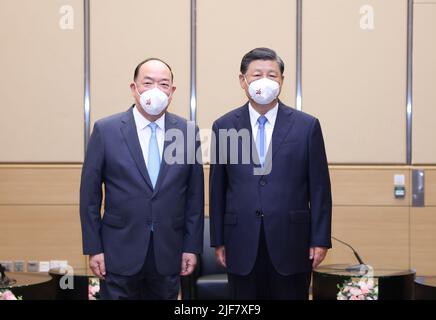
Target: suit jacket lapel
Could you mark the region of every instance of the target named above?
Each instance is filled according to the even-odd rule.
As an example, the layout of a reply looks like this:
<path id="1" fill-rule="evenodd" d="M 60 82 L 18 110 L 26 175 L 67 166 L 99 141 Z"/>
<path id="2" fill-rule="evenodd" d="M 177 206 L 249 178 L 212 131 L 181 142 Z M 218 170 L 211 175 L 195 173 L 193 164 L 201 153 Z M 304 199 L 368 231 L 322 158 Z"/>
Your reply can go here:
<path id="1" fill-rule="evenodd" d="M 274 157 L 280 148 L 281 144 L 285 139 L 292 127 L 294 123 L 294 118 L 292 117 L 293 109 L 286 107 L 280 102 L 279 103 L 277 117 L 274 126 L 271 142 L 268 149 L 264 167 L 265 171 L 266 172 L 270 173 L 272 169 Z"/>
<path id="2" fill-rule="evenodd" d="M 131 155 L 135 162 L 138 169 L 149 187 L 153 190 L 152 184 L 146 168 L 145 162 L 141 148 L 137 132 L 136 126 L 133 115 L 132 108 L 130 108 L 125 114 L 122 120 L 121 132 L 127 145 Z"/>
<path id="3" fill-rule="evenodd" d="M 278 112 L 273 132 L 271 141 L 268 152 L 271 152 L 272 148 L 272 158 L 276 154 L 285 138 L 295 122 L 292 116 L 293 110 L 284 106 L 279 102 Z"/>
<path id="4" fill-rule="evenodd" d="M 245 104 L 236 114 L 237 119 L 235 127 L 236 130 L 239 131 L 242 129 L 248 129 L 251 140 L 249 146 L 243 143 L 241 153 L 250 155 L 250 161 L 251 165 L 257 165 L 261 163 L 259 159 L 258 154 L 256 147 L 255 137 L 253 137 L 253 134 L 250 120 L 250 116 L 249 112 L 248 103 Z"/>
<path id="5" fill-rule="evenodd" d="M 273 163 L 269 163 L 273 158 L 279 149 L 282 143 L 294 124 L 294 119 L 292 116 L 293 110 L 285 106 L 279 101 L 278 111 L 276 120 L 271 140 L 267 153 L 265 167 L 269 168 L 267 167 Z M 256 148 L 255 137 L 253 137 L 248 106 L 248 102 L 236 115 L 238 120 L 236 124 L 236 129 L 239 130 L 244 128 L 249 130 L 251 139 L 252 164 L 259 164 L 258 152 Z M 242 152 L 250 152 L 249 146 L 244 146 Z"/>

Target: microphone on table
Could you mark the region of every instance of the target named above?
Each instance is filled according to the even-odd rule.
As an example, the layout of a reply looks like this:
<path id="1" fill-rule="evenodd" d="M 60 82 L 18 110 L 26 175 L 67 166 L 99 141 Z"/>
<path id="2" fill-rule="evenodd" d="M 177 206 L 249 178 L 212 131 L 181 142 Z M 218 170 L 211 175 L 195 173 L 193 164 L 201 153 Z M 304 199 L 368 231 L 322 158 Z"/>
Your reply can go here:
<path id="1" fill-rule="evenodd" d="M 332 236 L 331 238 L 345 245 L 351 249 L 355 257 L 359 263 L 359 264 L 346 267 L 345 270 L 348 272 L 359 271 L 364 270 L 368 271 L 369 270 L 368 265 L 364 263 L 362 259 L 357 252 L 352 246 L 345 242 L 337 238 Z"/>

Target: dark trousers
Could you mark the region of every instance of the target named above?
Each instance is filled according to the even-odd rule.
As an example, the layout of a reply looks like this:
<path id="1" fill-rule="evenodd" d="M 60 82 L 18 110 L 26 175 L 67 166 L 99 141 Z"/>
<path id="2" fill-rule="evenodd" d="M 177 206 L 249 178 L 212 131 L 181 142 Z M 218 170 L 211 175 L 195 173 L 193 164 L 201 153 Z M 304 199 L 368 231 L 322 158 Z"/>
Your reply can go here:
<path id="1" fill-rule="evenodd" d="M 230 293 L 231 299 L 242 300 L 307 300 L 309 296 L 309 289 L 311 277 L 311 272 L 285 276 L 279 274 L 273 265 L 269 256 L 266 243 L 263 222 L 261 228 L 257 258 L 253 269 L 248 275 L 244 276 L 233 274 L 228 274 Z"/>
<path id="2" fill-rule="evenodd" d="M 180 284 L 180 278 L 179 274 L 168 276 L 163 276 L 159 274 L 156 268 L 153 246 L 153 236 L 151 236 L 148 251 L 145 262 L 140 272 L 132 276 L 123 276 L 107 272 L 104 281 L 101 281 L 101 298 L 105 300 L 176 300 L 178 295 Z"/>

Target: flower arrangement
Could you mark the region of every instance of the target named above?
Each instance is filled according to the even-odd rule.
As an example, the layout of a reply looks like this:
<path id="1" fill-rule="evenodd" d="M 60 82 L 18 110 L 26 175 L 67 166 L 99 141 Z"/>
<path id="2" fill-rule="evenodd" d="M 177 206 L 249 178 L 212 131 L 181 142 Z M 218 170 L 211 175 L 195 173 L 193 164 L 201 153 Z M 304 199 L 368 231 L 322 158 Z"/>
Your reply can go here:
<path id="1" fill-rule="evenodd" d="M 337 294 L 337 300 L 378 300 L 378 285 L 372 277 L 359 277 L 357 278 L 351 278 L 345 281 L 342 285 L 338 285 L 339 292 Z"/>
<path id="2" fill-rule="evenodd" d="M 93 277 L 89 279 L 88 294 L 88 299 L 91 300 L 96 300 L 100 299 L 100 283 L 98 278 Z"/>
<path id="3" fill-rule="evenodd" d="M 17 298 L 10 290 L 0 290 L 0 301 L 4 301 L 6 300 L 10 301 L 11 300 L 22 300 L 22 298 L 21 296 Z"/>

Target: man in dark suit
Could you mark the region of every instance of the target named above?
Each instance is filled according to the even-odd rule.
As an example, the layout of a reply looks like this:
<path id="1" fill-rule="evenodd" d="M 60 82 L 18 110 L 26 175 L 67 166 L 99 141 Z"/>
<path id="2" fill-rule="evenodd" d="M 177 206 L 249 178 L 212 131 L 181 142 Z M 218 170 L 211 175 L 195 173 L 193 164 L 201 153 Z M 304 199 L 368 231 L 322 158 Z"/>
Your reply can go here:
<path id="1" fill-rule="evenodd" d="M 204 218 L 204 185 L 201 161 L 196 161 L 196 150 L 200 147 L 195 138 L 198 129 L 191 123 L 167 111 L 175 89 L 171 67 L 160 59 L 152 58 L 144 61 L 137 66 L 130 86 L 135 104 L 125 112 L 96 121 L 89 143 L 82 171 L 80 195 L 80 210 L 84 254 L 89 256 L 89 263 L 94 274 L 102 280 L 101 295 L 103 299 L 177 299 L 180 283 L 179 275 L 188 275 L 195 269 L 196 255 L 202 251 Z M 102 186 L 104 184 L 104 214 L 101 220 Z"/>
<path id="2" fill-rule="evenodd" d="M 213 132 L 216 140 L 212 147 L 210 175 L 210 213 L 211 245 L 215 248 L 218 261 L 227 268 L 231 296 L 236 299 L 308 299 L 311 272 L 324 258 L 331 245 L 331 191 L 328 167 L 320 124 L 316 118 L 286 106 L 278 98 L 283 82 L 284 63 L 272 49 L 258 48 L 247 53 L 243 58 L 241 64 L 240 84 L 249 100 L 245 105 L 226 114 L 213 123 Z M 250 161 L 244 162 L 243 158 L 250 154 Z M 244 131 L 248 133 L 249 139 L 244 140 Z M 238 138 L 231 137 L 237 132 Z M 234 152 L 243 153 L 235 156 Z"/>

